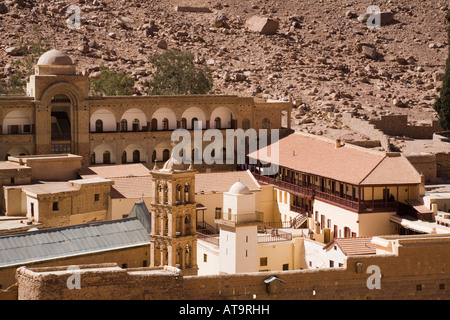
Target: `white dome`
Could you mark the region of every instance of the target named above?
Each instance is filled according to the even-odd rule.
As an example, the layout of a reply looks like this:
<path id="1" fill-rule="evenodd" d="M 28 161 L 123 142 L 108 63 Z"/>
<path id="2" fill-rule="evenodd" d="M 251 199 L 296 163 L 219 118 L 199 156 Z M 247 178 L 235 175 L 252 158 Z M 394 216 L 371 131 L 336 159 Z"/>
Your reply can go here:
<path id="1" fill-rule="evenodd" d="M 245 194 L 249 194 L 251 193 L 248 187 L 244 184 L 240 182 L 237 182 L 233 184 L 228 193 L 238 195 Z"/>
<path id="2" fill-rule="evenodd" d="M 63 65 L 73 65 L 72 59 L 69 56 L 62 52 L 58 50 L 54 49 L 51 50 L 46 52 L 39 58 L 37 65 L 40 66 Z"/>

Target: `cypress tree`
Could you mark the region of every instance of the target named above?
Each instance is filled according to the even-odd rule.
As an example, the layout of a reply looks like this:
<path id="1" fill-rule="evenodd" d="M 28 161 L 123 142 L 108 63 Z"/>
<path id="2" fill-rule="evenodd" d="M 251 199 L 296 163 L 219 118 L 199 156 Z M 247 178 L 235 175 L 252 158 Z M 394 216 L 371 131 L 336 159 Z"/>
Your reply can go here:
<path id="1" fill-rule="evenodd" d="M 445 130 L 450 130 L 450 10 L 446 15 L 447 24 L 448 24 L 447 28 L 448 44 L 449 42 L 448 49 L 448 56 L 446 62 L 446 66 L 445 75 L 443 81 L 442 87 L 440 90 L 440 97 L 435 101 L 434 108 L 438 115 L 439 123 L 441 127 Z"/>

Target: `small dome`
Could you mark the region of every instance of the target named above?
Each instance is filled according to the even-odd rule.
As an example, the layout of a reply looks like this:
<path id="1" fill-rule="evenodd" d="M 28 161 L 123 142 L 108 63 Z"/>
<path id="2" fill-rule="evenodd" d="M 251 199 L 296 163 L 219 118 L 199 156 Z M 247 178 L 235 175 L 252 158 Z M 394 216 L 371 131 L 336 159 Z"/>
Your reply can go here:
<path id="1" fill-rule="evenodd" d="M 37 64 L 38 66 L 47 65 L 73 65 L 72 59 L 69 56 L 59 50 L 53 49 L 52 50 L 45 52 L 39 59 Z"/>
<path id="2" fill-rule="evenodd" d="M 251 193 L 248 187 L 244 184 L 240 182 L 237 182 L 233 184 L 228 193 L 233 194 L 239 195 L 244 194 L 249 194 Z"/>

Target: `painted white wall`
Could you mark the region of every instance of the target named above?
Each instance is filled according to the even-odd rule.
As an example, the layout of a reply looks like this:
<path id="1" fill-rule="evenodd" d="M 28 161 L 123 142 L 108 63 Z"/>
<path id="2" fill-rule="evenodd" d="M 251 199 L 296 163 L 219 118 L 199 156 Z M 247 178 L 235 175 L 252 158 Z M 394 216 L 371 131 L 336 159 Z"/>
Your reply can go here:
<path id="1" fill-rule="evenodd" d="M 103 122 L 103 131 L 106 132 L 115 132 L 117 128 L 116 125 L 116 119 L 114 115 L 111 111 L 104 109 L 99 109 L 94 112 L 91 116 L 90 121 L 90 130 L 91 132 L 95 132 L 96 128 L 96 121 L 98 120 L 102 120 Z"/>
<path id="2" fill-rule="evenodd" d="M 192 126 L 192 119 L 195 118 L 202 122 L 202 128 L 205 129 L 206 127 L 206 117 L 204 113 L 200 108 L 196 107 L 190 107 L 183 112 L 182 117 L 186 119 L 187 129 L 193 129 Z"/>
<path id="3" fill-rule="evenodd" d="M 113 147 L 107 144 L 102 144 L 98 146 L 92 151 L 95 153 L 95 162 L 96 164 L 100 164 L 104 163 L 103 159 L 103 155 L 105 151 L 109 151 L 111 154 L 111 163 L 116 163 L 116 155 L 114 151 Z"/>
<path id="4" fill-rule="evenodd" d="M 326 250 L 322 250 L 325 244 L 308 239 L 304 238 L 304 247 L 306 267 L 309 269 L 324 268 L 330 268 L 330 260 L 334 262 L 334 268 L 338 268 L 340 263 L 345 266 L 346 257 L 344 253 L 336 246 L 336 250 L 333 246 Z"/>
<path id="5" fill-rule="evenodd" d="M 201 240 L 197 240 L 197 255 L 198 275 L 215 275 L 219 274 L 219 247 L 216 246 Z"/>
<path id="6" fill-rule="evenodd" d="M 18 125 L 19 127 L 19 133 L 23 133 L 23 126 L 26 125 L 30 125 L 32 124 L 31 119 L 25 112 L 17 110 L 13 111 L 12 111 L 7 114 L 3 121 L 2 128 L 3 134 L 8 134 L 8 126 L 13 125 Z"/>
<path id="7" fill-rule="evenodd" d="M 141 110 L 136 108 L 133 108 L 126 110 L 122 117 L 121 120 L 126 119 L 127 121 L 127 131 L 132 131 L 133 127 L 133 121 L 136 119 L 140 120 L 139 121 L 139 130 L 143 130 L 142 129 L 143 126 L 147 126 L 147 119 L 145 113 Z"/>
<path id="8" fill-rule="evenodd" d="M 220 246 L 219 253 L 219 271 L 222 272 L 232 274 L 236 273 L 257 272 L 258 270 L 258 254 L 257 231 L 257 225 L 251 226 L 239 226 L 234 229 L 232 228 L 221 228 L 219 239 Z"/>
<path id="9" fill-rule="evenodd" d="M 137 150 L 140 152 L 140 162 L 146 162 L 147 160 L 147 156 L 144 149 L 141 145 L 137 144 L 133 144 L 129 145 L 123 150 L 126 151 L 127 163 L 132 163 L 133 161 L 133 153 L 136 149 Z"/>
<path id="10" fill-rule="evenodd" d="M 158 125 L 157 130 L 162 130 L 163 128 L 163 122 L 164 118 L 167 118 L 169 122 L 169 130 L 173 130 L 177 129 L 177 121 L 176 116 L 173 110 L 166 108 L 160 108 L 156 110 L 152 116 L 152 119 L 157 119 Z"/>
<path id="11" fill-rule="evenodd" d="M 317 211 L 318 215 L 318 219 L 316 221 L 320 222 L 321 220 L 320 216 L 323 215 L 325 216 L 325 225 L 328 219 L 331 219 L 331 223 L 330 231 L 333 232 L 335 224 L 338 226 L 338 238 L 340 229 L 341 236 L 339 237 L 344 237 L 344 227 L 350 228 L 351 232 L 355 232 L 357 237 L 359 237 L 360 225 L 358 222 L 359 215 L 356 213 L 315 199 L 313 206 L 313 213 L 315 218 Z M 321 226 L 321 228 L 326 228 L 327 226 L 326 224 L 325 226 Z"/>
<path id="12" fill-rule="evenodd" d="M 232 113 L 230 109 L 226 107 L 219 107 L 215 109 L 214 109 L 212 113 L 211 112 L 210 123 L 210 128 L 214 128 L 214 121 L 218 116 L 221 120 L 221 127 L 222 129 L 227 128 L 231 128 L 231 125 Z"/>

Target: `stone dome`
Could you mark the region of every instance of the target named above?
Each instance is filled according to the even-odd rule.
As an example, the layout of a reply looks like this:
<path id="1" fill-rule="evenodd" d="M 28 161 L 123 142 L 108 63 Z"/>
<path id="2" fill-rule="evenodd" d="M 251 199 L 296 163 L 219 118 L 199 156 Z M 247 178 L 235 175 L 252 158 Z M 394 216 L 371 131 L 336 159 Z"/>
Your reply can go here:
<path id="1" fill-rule="evenodd" d="M 250 194 L 252 194 L 251 193 L 248 187 L 244 184 L 240 182 L 237 182 L 233 184 L 229 190 L 228 193 L 237 195 Z"/>
<path id="2" fill-rule="evenodd" d="M 73 65 L 73 61 L 72 60 L 69 56 L 59 50 L 53 49 L 44 53 L 39 59 L 37 65 L 40 66 L 60 66 Z"/>

